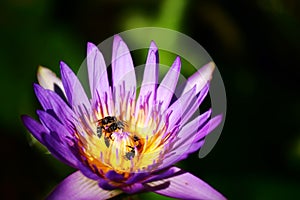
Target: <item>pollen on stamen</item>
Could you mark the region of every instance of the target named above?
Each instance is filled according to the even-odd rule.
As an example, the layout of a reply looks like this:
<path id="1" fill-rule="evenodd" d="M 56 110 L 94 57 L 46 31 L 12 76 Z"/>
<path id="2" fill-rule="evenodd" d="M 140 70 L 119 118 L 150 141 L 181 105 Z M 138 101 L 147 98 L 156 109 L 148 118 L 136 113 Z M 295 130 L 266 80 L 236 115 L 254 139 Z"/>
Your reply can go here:
<path id="1" fill-rule="evenodd" d="M 136 172 L 140 169 L 145 170 L 153 170 L 158 163 L 164 151 L 164 147 L 162 139 L 167 139 L 168 134 L 165 133 L 166 129 L 166 121 L 169 121 L 160 112 L 156 107 L 150 111 L 148 105 L 144 105 L 143 109 L 138 110 L 138 118 L 134 118 L 135 106 L 135 101 L 126 99 L 129 105 L 130 103 L 130 108 L 127 108 L 125 113 L 121 113 L 121 115 L 108 115 L 100 116 L 96 114 L 101 114 L 96 111 L 94 120 L 95 124 L 93 136 L 86 138 L 80 138 L 81 141 L 86 139 L 90 144 L 87 151 L 83 151 L 86 157 L 90 153 L 92 158 L 96 159 L 100 163 L 95 162 L 99 169 L 106 169 L 106 167 L 111 168 L 117 171 L 126 172 Z M 99 105 L 101 112 L 106 113 L 106 108 L 105 110 L 106 103 L 103 105 Z M 100 157 L 96 156 L 96 152 L 100 152 Z M 145 128 L 145 121 L 149 120 L 147 125 Z M 100 137 L 98 133 L 102 133 Z"/>

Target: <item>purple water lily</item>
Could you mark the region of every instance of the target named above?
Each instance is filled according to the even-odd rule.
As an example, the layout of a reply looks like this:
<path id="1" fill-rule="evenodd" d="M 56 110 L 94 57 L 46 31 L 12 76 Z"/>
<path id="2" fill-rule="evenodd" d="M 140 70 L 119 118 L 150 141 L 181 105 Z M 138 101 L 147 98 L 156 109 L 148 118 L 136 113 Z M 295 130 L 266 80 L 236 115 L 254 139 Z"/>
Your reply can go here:
<path id="1" fill-rule="evenodd" d="M 180 58 L 177 57 L 162 81 L 158 83 L 159 68 L 158 63 L 158 49 L 155 43 L 151 42 L 145 67 L 143 80 L 136 100 L 136 75 L 129 49 L 120 36 L 116 35 L 113 42 L 112 63 L 112 83 L 110 84 L 106 66 L 103 56 L 97 47 L 91 43 L 88 43 L 87 52 L 87 66 L 91 98 L 88 97 L 77 77 L 65 63 L 61 62 L 60 66 L 61 80 L 49 69 L 40 67 L 38 71 L 38 84 L 34 84 L 34 90 L 43 110 L 37 110 L 39 122 L 28 116 L 22 116 L 22 120 L 27 128 L 40 143 L 47 147 L 54 157 L 78 170 L 61 182 L 49 195 L 47 199 L 108 199 L 123 193 L 131 194 L 141 192 L 150 191 L 170 197 L 182 199 L 225 199 L 222 195 L 206 183 L 189 173 L 174 166 L 175 163 L 187 157 L 187 155 L 199 149 L 204 143 L 205 136 L 211 132 L 222 120 L 222 115 L 211 118 L 211 109 L 191 120 L 190 119 L 206 96 L 209 89 L 209 84 L 215 65 L 211 62 L 204 66 L 189 78 L 180 96 L 176 101 L 172 100 L 179 76 L 181 65 Z"/>

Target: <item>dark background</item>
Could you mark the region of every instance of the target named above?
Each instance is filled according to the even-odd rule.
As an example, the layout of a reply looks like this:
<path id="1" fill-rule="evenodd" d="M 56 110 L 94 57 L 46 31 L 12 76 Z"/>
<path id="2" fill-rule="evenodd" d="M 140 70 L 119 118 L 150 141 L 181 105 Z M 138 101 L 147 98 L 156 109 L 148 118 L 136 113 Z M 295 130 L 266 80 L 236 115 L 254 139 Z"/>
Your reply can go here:
<path id="1" fill-rule="evenodd" d="M 224 81 L 227 93 L 228 109 L 225 125 L 220 139 L 211 153 L 205 158 L 199 159 L 196 153 L 180 164 L 181 167 L 203 179 L 230 199 L 300 199 L 300 117 L 299 72 L 300 26 L 299 1 L 295 0 L 211 1 L 174 1 L 170 0 L 160 1 L 123 1 L 119 0 L 107 1 L 88 0 L 88 1 L 13 0 L 0 2 L 0 53 L 1 69 L 0 148 L 1 152 L 0 185 L 0 199 L 42 199 L 53 187 L 74 170 L 55 160 L 38 143 L 33 142 L 21 122 L 20 115 L 26 113 L 33 116 L 39 106 L 33 92 L 32 83 L 36 81 L 37 66 L 42 65 L 50 68 L 58 73 L 60 60 L 64 60 L 76 71 L 85 57 L 86 42 L 90 41 L 97 44 L 116 33 L 133 28 L 147 26 L 157 26 L 177 30 L 193 38 L 203 46 L 215 61 Z M 154 198 L 154 196 L 147 194 L 139 198 Z"/>

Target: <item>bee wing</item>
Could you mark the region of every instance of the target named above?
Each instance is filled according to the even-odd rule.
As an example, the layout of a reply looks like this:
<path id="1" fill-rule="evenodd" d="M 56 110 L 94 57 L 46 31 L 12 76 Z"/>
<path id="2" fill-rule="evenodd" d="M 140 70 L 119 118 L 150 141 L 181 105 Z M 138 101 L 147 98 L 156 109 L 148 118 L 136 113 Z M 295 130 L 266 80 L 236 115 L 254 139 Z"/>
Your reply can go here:
<path id="1" fill-rule="evenodd" d="M 127 126 L 129 124 L 125 121 L 121 121 L 122 124 Z"/>
<path id="2" fill-rule="evenodd" d="M 124 129 L 125 126 L 128 127 L 128 122 L 120 120 L 119 122 L 120 122 Z"/>

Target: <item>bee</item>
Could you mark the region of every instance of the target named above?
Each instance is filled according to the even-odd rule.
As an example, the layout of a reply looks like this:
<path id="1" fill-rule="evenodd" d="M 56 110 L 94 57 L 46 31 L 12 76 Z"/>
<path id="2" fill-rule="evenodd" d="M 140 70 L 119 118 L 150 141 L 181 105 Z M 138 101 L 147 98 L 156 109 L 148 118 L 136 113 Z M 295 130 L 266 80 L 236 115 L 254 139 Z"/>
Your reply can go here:
<path id="1" fill-rule="evenodd" d="M 133 141 L 136 142 L 140 140 L 140 138 L 138 136 L 134 135 L 133 137 Z"/>
<path id="2" fill-rule="evenodd" d="M 102 135 L 102 129 L 104 129 L 105 130 L 107 125 L 108 125 L 117 121 L 117 118 L 114 116 L 108 116 L 106 117 L 101 119 L 97 121 L 97 135 L 100 139 Z"/>
<path id="3" fill-rule="evenodd" d="M 139 136 L 135 135 L 132 137 L 132 139 L 134 143 L 135 148 L 136 146 L 137 151 L 141 152 L 142 150 L 142 146 L 143 148 L 144 143 L 143 139 L 138 137 Z"/>
<path id="4" fill-rule="evenodd" d="M 134 158 L 135 154 L 135 148 L 131 146 L 128 145 L 126 146 L 130 148 L 130 151 L 126 152 L 125 157 L 127 160 L 130 160 Z"/>
<path id="5" fill-rule="evenodd" d="M 101 137 L 104 130 L 104 140 L 107 147 L 109 147 L 110 140 L 112 140 L 114 139 L 110 136 L 118 129 L 124 129 L 125 125 L 125 123 L 124 122 L 119 120 L 114 116 L 106 116 L 106 117 L 97 121 L 97 134 L 98 138 L 102 138 Z"/>
<path id="6" fill-rule="evenodd" d="M 118 129 L 124 129 L 124 123 L 121 121 L 115 121 L 117 122 L 113 122 L 106 130 L 107 132 L 111 133 L 117 130 Z"/>
<path id="7" fill-rule="evenodd" d="M 116 117 L 114 116 L 107 116 L 97 121 L 98 122 L 98 126 L 105 128 L 103 127 L 111 123 L 116 122 L 118 121 Z"/>
<path id="8" fill-rule="evenodd" d="M 130 138 L 133 140 L 134 144 L 133 145 L 135 146 L 125 145 L 127 146 L 129 151 L 126 152 L 124 156 L 126 160 L 131 160 L 135 157 L 136 153 L 136 152 L 140 152 L 143 149 L 141 149 L 143 144 L 142 141 L 143 140 L 136 135 L 134 135 Z"/>

